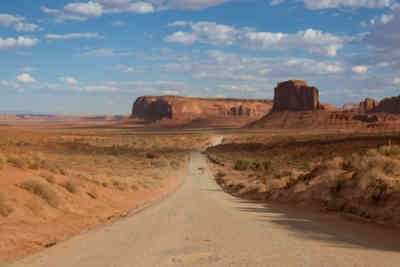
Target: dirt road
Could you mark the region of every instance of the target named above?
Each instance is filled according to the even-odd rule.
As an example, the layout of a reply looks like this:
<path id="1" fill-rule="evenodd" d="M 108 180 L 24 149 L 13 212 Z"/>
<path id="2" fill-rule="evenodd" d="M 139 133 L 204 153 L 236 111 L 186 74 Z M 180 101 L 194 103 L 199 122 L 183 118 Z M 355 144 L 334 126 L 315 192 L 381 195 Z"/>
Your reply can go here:
<path id="1" fill-rule="evenodd" d="M 310 215 L 247 202 L 232 197 L 221 191 L 209 174 L 204 156 L 193 151 L 185 183 L 178 191 L 166 199 L 134 215 L 114 223 L 74 238 L 9 265 L 9 267 L 29 266 L 34 267 L 67 267 L 94 266 L 98 267 L 209 266 L 247 266 L 251 267 L 264 266 L 298 266 L 313 267 L 338 266 L 367 267 L 400 266 L 400 244 L 398 233 L 352 222 L 343 221 L 336 216 Z"/>

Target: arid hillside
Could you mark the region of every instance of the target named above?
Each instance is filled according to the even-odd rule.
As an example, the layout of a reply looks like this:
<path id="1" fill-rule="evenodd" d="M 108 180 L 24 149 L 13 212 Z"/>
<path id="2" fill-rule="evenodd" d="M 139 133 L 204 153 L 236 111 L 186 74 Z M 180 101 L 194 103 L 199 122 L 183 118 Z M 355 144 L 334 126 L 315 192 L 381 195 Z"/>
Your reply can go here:
<path id="1" fill-rule="evenodd" d="M 207 135 L 198 134 L 148 133 L 143 134 L 132 133 L 132 130 L 90 128 L 87 124 L 85 128 L 31 128 L 26 124 L 19 127 L 0 127 L 0 265 L 6 261 L 20 257 L 38 249 L 51 246 L 60 241 L 87 230 L 97 225 L 124 216 L 147 203 L 161 198 L 178 187 L 186 170 L 186 164 L 189 151 L 204 148 L 209 141 Z"/>
<path id="2" fill-rule="evenodd" d="M 132 110 L 132 118 L 142 119 L 160 124 L 180 125 L 207 126 L 228 125 L 241 126 L 261 118 L 269 112 L 272 108 L 272 101 L 268 100 L 232 99 L 219 99 L 193 98 L 173 96 L 160 96 L 156 97 L 144 96 L 137 99 L 134 104 Z"/>
<path id="3" fill-rule="evenodd" d="M 224 190 L 236 196 L 253 200 L 284 203 L 300 206 L 305 209 L 327 212 L 338 212 L 351 218 L 371 221 L 383 224 L 400 226 L 400 140 L 397 135 L 363 134 L 329 134 L 295 135 L 284 137 L 262 135 L 254 136 L 250 135 L 225 139 L 225 144 L 208 149 L 206 153 L 209 158 L 216 180 Z"/>

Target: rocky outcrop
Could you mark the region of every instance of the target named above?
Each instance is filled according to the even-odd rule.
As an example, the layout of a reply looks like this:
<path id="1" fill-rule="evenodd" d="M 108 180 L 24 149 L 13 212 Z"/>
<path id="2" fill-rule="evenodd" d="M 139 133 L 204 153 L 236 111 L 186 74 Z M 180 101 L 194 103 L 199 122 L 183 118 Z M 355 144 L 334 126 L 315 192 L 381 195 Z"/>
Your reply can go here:
<path id="1" fill-rule="evenodd" d="M 361 112 L 370 112 L 376 110 L 377 106 L 378 108 L 379 102 L 377 100 L 370 98 L 366 98 L 364 101 L 360 102 L 358 111 L 359 110 Z"/>
<path id="2" fill-rule="evenodd" d="M 316 110 L 320 108 L 319 99 L 319 93 L 317 88 L 309 86 L 306 82 L 297 80 L 290 80 L 285 82 L 279 83 L 275 89 L 274 100 L 273 112 L 288 111 L 295 111 Z"/>
<path id="3" fill-rule="evenodd" d="M 174 96 L 144 96 L 138 98 L 133 105 L 132 114 L 132 118 L 143 119 L 149 121 L 155 121 L 166 120 L 184 123 L 201 120 L 226 120 L 233 119 L 241 121 L 242 120 L 249 122 L 256 120 L 267 114 L 272 109 L 272 100 L 266 100 L 232 99 L 220 99 L 194 98 Z"/>
<path id="4" fill-rule="evenodd" d="M 344 104 L 342 108 L 342 110 L 347 111 L 358 111 L 360 106 L 361 105 L 353 104 Z"/>
<path id="5" fill-rule="evenodd" d="M 378 106 L 373 110 L 376 112 L 383 112 L 396 114 L 400 114 L 400 96 L 395 96 L 397 97 L 386 98 L 380 101 Z"/>
<path id="6" fill-rule="evenodd" d="M 320 109 L 323 110 L 332 111 L 336 111 L 337 109 L 336 107 L 330 104 L 324 103 L 322 104 L 320 104 Z"/>

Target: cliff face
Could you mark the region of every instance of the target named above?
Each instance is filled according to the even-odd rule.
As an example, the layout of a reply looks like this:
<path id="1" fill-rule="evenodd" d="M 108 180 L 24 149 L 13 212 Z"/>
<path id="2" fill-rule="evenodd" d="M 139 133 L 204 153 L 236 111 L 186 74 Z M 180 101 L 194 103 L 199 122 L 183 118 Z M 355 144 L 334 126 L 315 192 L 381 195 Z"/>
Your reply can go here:
<path id="1" fill-rule="evenodd" d="M 290 80 L 285 82 L 279 83 L 275 89 L 274 100 L 273 112 L 286 111 L 296 111 L 315 110 L 320 108 L 319 101 L 319 93 L 317 88 L 309 86 L 306 82 L 297 80 Z"/>
<path id="2" fill-rule="evenodd" d="M 195 120 L 204 119 L 208 120 L 213 119 L 221 120 L 222 119 L 228 120 L 233 119 L 245 120 L 249 122 L 256 120 L 267 114 L 272 109 L 272 101 L 268 100 L 231 99 L 217 99 L 195 98 L 172 96 L 158 96 L 154 97 L 148 96 L 138 97 L 133 106 L 132 113 L 132 117 L 149 121 L 170 120 L 184 122 L 190 122 Z"/>
<path id="3" fill-rule="evenodd" d="M 378 112 L 383 112 L 396 114 L 400 114 L 400 96 L 394 96 L 396 97 L 386 98 L 384 99 L 379 102 L 379 106 L 378 104 L 373 111 Z"/>
<path id="4" fill-rule="evenodd" d="M 309 87 L 304 81 L 289 81 L 278 84 L 275 91 L 273 112 L 254 122 L 249 125 L 250 128 L 277 128 L 300 129 L 304 128 L 313 129 L 370 129 L 374 128 L 385 129 L 400 129 L 400 111 L 400 96 L 385 99 L 378 103 L 376 100 L 368 98 L 358 105 L 346 105 L 340 110 L 336 110 L 325 104 L 319 104 L 318 95 L 318 90 L 314 87 Z"/>

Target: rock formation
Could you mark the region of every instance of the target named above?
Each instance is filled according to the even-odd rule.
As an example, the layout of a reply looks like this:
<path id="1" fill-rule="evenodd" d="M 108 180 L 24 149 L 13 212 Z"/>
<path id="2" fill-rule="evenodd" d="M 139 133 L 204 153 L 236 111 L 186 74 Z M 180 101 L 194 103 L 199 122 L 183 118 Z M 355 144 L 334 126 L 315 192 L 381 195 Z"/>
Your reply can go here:
<path id="1" fill-rule="evenodd" d="M 372 129 L 400 129 L 400 110 L 400 96 L 385 99 L 378 103 L 375 99 L 367 98 L 358 105 L 352 104 L 344 105 L 343 109 L 336 109 L 328 104 L 320 104 L 318 101 L 318 90 L 314 87 L 309 87 L 306 82 L 298 81 L 288 81 L 279 84 L 275 89 L 274 104 L 273 111 L 262 118 L 248 125 L 251 128 L 278 129 L 278 128 L 297 129 Z"/>
<path id="2" fill-rule="evenodd" d="M 380 101 L 378 106 L 373 110 L 376 112 L 383 112 L 396 114 L 400 114 L 400 96 L 395 96 L 397 97 L 386 98 Z"/>
<path id="3" fill-rule="evenodd" d="M 132 118 L 143 119 L 149 121 L 157 121 L 164 120 L 185 123 L 201 120 L 234 120 L 251 122 L 260 118 L 268 113 L 272 107 L 272 101 L 268 100 L 231 99 L 218 99 L 196 98 L 173 96 L 144 96 L 138 98 L 133 105 L 132 114 Z"/>
<path id="4" fill-rule="evenodd" d="M 344 104 L 342 108 L 342 110 L 347 111 L 358 111 L 360 106 L 361 105 L 353 104 Z"/>
<path id="5" fill-rule="evenodd" d="M 370 112 L 376 110 L 377 106 L 378 108 L 379 102 L 377 100 L 370 98 L 366 98 L 364 101 L 360 102 L 358 111 L 359 110 L 361 112 Z"/>
<path id="6" fill-rule="evenodd" d="M 336 107 L 330 104 L 324 103 L 322 104 L 320 104 L 320 109 L 323 110 L 332 111 L 336 111 L 337 109 Z"/>
<path id="7" fill-rule="evenodd" d="M 285 82 L 279 83 L 275 89 L 274 100 L 273 112 L 286 111 L 294 111 L 315 110 L 320 108 L 319 99 L 319 95 L 317 87 L 310 87 L 306 82 L 297 80 L 290 80 Z"/>

